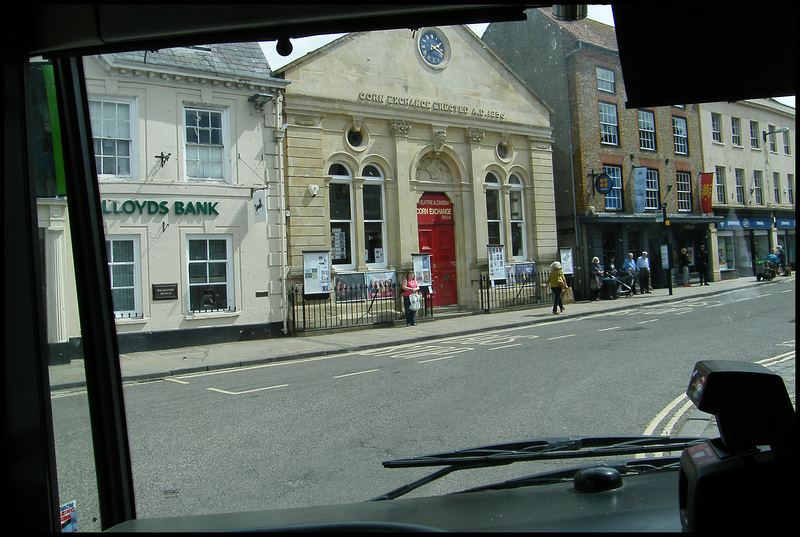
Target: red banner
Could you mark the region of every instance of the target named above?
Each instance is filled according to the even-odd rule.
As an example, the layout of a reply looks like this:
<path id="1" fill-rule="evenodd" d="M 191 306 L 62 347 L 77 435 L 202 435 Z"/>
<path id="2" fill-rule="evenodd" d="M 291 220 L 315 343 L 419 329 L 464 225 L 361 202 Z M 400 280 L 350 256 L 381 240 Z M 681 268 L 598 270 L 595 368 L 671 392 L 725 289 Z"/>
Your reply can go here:
<path id="1" fill-rule="evenodd" d="M 713 214 L 712 202 L 712 198 L 714 178 L 714 173 L 701 173 L 701 211 L 705 214 Z"/>

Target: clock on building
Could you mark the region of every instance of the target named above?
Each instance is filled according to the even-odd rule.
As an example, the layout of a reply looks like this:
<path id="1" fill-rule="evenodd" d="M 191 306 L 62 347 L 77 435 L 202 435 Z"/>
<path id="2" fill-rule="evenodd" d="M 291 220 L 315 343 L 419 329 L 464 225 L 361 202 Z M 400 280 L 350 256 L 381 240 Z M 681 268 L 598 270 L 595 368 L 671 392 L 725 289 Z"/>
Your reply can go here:
<path id="1" fill-rule="evenodd" d="M 417 42 L 419 53 L 423 60 L 431 67 L 441 69 L 447 65 L 450 57 L 450 51 L 449 42 L 444 34 L 441 30 L 434 28 L 425 28 L 420 31 Z"/>

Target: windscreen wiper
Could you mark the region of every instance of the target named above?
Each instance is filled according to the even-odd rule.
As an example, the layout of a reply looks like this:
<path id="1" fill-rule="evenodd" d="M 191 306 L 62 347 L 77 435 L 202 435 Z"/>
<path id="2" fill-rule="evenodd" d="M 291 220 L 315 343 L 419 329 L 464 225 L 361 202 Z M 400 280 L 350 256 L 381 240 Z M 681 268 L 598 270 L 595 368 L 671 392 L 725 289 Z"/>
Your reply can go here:
<path id="1" fill-rule="evenodd" d="M 581 466 L 512 479 L 497 483 L 480 486 L 460 491 L 462 493 L 476 492 L 490 490 L 500 490 L 523 487 L 571 482 L 575 479 L 577 473 L 585 468 Z M 672 471 L 680 469 L 680 456 L 664 457 L 645 459 L 640 459 L 618 463 L 603 463 L 602 468 L 615 470 L 620 476 L 627 475 L 637 475 L 662 471 Z"/>
<path id="2" fill-rule="evenodd" d="M 516 462 L 613 456 L 663 452 L 680 451 L 692 445 L 706 441 L 709 438 L 649 436 L 628 436 L 624 437 L 586 437 L 576 438 L 570 437 L 527 441 L 478 447 L 405 459 L 399 459 L 382 462 L 385 468 L 404 468 L 438 466 L 447 466 L 419 480 L 372 499 L 371 501 L 394 499 L 450 473 L 460 470 L 506 465 Z"/>

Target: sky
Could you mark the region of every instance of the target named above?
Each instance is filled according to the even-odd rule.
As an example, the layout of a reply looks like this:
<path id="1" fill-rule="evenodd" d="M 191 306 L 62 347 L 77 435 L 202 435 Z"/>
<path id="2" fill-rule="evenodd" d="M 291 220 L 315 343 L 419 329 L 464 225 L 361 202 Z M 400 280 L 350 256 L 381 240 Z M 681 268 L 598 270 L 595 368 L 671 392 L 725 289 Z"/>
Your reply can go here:
<path id="1" fill-rule="evenodd" d="M 346 34 L 332 34 L 298 39 L 292 39 L 293 53 L 285 57 L 278 55 L 275 49 L 275 42 L 262 42 L 261 47 L 264 52 L 271 69 L 275 70 L 336 39 Z M 599 5 L 589 4 L 588 9 L 588 18 L 609 25 L 614 25 L 613 15 L 611 5 Z M 795 96 L 777 97 L 775 100 L 795 108 Z M 488 24 L 475 24 L 469 26 L 480 38 L 488 25 Z"/>

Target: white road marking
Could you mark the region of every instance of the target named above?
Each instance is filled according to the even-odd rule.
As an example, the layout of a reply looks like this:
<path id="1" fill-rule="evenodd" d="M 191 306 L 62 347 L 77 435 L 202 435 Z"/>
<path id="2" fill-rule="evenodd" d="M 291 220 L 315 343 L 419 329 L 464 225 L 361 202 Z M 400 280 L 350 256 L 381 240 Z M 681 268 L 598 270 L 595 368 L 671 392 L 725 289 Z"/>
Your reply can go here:
<path id="1" fill-rule="evenodd" d="M 340 378 L 348 377 L 358 375 L 380 371 L 377 369 L 371 369 L 373 370 L 368 370 L 352 373 L 335 376 L 333 378 L 337 379 Z"/>
<path id="2" fill-rule="evenodd" d="M 288 386 L 288 384 L 284 384 L 282 385 L 278 385 L 260 388 L 235 392 L 216 388 L 207 388 L 207 390 L 216 392 L 228 395 L 239 395 L 257 392 L 279 388 Z"/>

